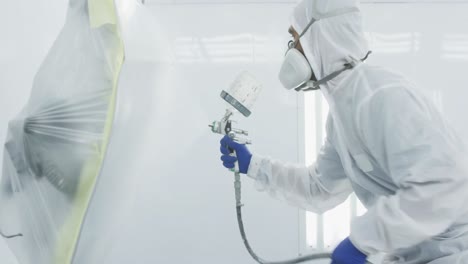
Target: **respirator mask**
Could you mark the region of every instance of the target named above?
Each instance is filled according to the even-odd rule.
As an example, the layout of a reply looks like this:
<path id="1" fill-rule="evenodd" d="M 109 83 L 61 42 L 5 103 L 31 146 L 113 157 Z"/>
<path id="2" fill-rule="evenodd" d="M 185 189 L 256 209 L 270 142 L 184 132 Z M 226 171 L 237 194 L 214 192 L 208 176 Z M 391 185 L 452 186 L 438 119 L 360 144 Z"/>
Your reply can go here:
<path id="1" fill-rule="evenodd" d="M 296 48 L 298 41 L 290 41 L 288 44 L 288 50 L 285 55 L 279 74 L 279 78 L 284 87 L 289 90 L 297 88 L 302 86 L 306 84 L 312 79 L 313 73 L 312 69 L 308 61 L 304 55 Z"/>
<path id="2" fill-rule="evenodd" d="M 279 76 L 280 81 L 286 89 L 291 90 L 300 87 L 306 86 L 309 81 L 314 81 L 310 79 L 312 79 L 313 73 L 312 69 L 307 59 L 301 51 L 296 48 L 301 38 L 307 31 L 311 26 L 311 25 L 317 21 L 316 19 L 312 19 L 311 21 L 301 33 L 297 39 L 288 42 L 288 48 L 285 55 L 280 71 Z"/>
<path id="3" fill-rule="evenodd" d="M 335 78 L 345 71 L 353 68 L 360 62 L 366 60 L 371 51 L 361 60 L 356 59 L 352 59 L 347 63 L 343 65 L 343 68 L 330 74 L 319 80 L 316 80 L 310 64 L 306 57 L 296 48 L 300 40 L 314 23 L 322 19 L 341 15 L 353 12 L 359 12 L 359 9 L 355 7 L 350 7 L 337 10 L 311 19 L 311 20 L 306 26 L 297 39 L 289 41 L 288 46 L 279 74 L 280 81 L 285 88 L 289 90 L 304 91 L 319 90 L 320 86 Z"/>

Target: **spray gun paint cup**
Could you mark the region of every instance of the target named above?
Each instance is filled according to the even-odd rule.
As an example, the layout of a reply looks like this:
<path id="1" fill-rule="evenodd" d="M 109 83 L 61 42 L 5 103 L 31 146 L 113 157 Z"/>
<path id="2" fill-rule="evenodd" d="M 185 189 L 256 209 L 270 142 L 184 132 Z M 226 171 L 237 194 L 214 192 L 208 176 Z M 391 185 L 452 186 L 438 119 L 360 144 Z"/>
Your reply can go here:
<path id="1" fill-rule="evenodd" d="M 253 105 L 257 99 L 259 94 L 262 89 L 262 86 L 256 79 L 253 75 L 246 71 L 242 71 L 236 78 L 233 82 L 230 87 L 227 91 L 222 90 L 221 96 L 232 108 L 232 110 L 236 110 L 246 117 L 250 116 Z"/>

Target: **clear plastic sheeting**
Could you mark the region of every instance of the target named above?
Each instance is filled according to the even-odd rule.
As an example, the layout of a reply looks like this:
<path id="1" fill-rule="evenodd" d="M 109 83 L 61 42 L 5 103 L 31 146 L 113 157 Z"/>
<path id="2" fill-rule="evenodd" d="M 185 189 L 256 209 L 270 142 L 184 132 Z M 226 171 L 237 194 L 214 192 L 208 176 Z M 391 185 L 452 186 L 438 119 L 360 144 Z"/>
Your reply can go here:
<path id="1" fill-rule="evenodd" d="M 0 230 L 3 236 L 8 236 L 8 243 L 21 264 L 48 264 L 52 263 L 63 264 L 72 262 L 82 226 L 105 155 L 111 129 L 115 107 L 117 83 L 124 56 L 124 49 L 119 27 L 117 12 L 113 0 L 70 0 L 65 25 L 39 70 L 34 81 L 30 99 L 19 115 L 9 123 L 9 133 L 4 150 L 3 172 L 0 193 Z"/>

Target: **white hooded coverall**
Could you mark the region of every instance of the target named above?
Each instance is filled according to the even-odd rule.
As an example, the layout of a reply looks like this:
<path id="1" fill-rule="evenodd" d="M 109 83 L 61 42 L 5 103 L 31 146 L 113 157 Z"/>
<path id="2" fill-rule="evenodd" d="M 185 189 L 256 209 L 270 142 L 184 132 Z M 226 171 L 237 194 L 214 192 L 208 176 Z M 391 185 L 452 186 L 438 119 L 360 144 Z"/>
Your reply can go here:
<path id="1" fill-rule="evenodd" d="M 401 76 L 386 69 L 361 63 L 356 68 L 347 71 L 320 88 L 331 108 L 327 123 L 327 139 L 314 165 L 307 167 L 287 164 L 253 154 L 248 173 L 266 191 L 273 195 L 282 197 L 293 204 L 320 214 L 345 201 L 353 191 L 368 210 L 366 214 L 352 221 L 350 238 L 354 245 L 366 254 L 381 252 L 388 253 L 386 263 L 402 263 L 459 264 L 468 262 L 468 156 L 464 145 L 448 125 L 433 103 L 420 94 L 412 85 Z M 343 68 L 349 57 L 362 58 L 368 51 L 359 11 L 322 19 L 314 23 L 300 41 L 317 79 Z M 312 18 L 318 18 L 342 8 L 357 6 L 358 2 L 351 0 L 305 0 L 297 6 L 292 17 L 292 26 L 300 34 Z"/>

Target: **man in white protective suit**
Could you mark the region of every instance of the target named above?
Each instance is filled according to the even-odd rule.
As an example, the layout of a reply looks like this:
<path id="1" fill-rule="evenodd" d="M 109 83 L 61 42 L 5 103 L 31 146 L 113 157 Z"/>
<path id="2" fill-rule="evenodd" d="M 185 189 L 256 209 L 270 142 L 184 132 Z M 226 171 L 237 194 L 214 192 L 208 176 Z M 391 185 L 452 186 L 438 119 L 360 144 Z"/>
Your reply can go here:
<path id="1" fill-rule="evenodd" d="M 353 220 L 349 237 L 339 244 L 333 253 L 333 264 L 364 264 L 369 256 L 376 253 L 387 253 L 385 263 L 429 264 L 468 264 L 468 156 L 462 141 L 451 129 L 433 103 L 422 95 L 403 77 L 386 69 L 363 63 L 369 54 L 357 1 L 349 0 L 306 0 L 298 4 L 294 11 L 290 31 L 295 39 L 288 44 L 289 48 L 280 71 L 280 79 L 284 87 L 298 91 L 321 90 L 331 108 L 326 126 L 327 138 L 313 166 L 292 165 L 250 153 L 246 147 L 225 136 L 221 141 L 222 160 L 225 167 L 232 169 L 237 161 L 240 171 L 256 181 L 264 190 L 277 197 L 281 197 L 293 204 L 317 213 L 322 213 L 333 208 L 346 200 L 353 191 L 368 210 L 366 214 Z M 229 157 L 229 148 L 235 149 L 237 157 Z"/>

